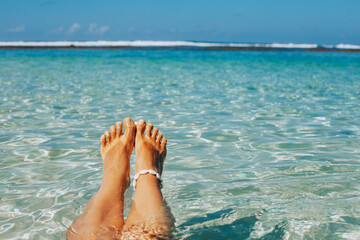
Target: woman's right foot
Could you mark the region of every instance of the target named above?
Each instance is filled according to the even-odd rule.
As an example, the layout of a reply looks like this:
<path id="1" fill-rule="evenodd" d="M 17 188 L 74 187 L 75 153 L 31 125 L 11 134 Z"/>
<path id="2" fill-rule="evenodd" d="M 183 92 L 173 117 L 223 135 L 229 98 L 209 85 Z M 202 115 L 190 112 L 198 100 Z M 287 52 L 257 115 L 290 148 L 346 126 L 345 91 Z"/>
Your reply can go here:
<path id="1" fill-rule="evenodd" d="M 137 130 L 135 140 L 135 147 L 136 157 L 135 172 L 137 173 L 141 170 L 147 170 L 151 169 L 157 171 L 160 175 L 162 174 L 163 166 L 166 156 L 166 148 L 167 140 L 159 130 L 150 123 L 146 125 L 146 122 L 143 120 L 139 120 L 137 124 Z M 146 127 L 146 133 L 144 132 Z"/>
<path id="2" fill-rule="evenodd" d="M 169 239 L 172 231 L 173 224 L 169 210 L 166 206 L 161 192 L 158 179 L 152 174 L 140 175 L 137 181 L 131 210 L 126 220 L 123 230 L 121 239 Z M 166 148 L 167 139 L 151 124 L 146 125 L 145 120 L 139 120 L 136 127 L 135 146 L 136 157 L 135 174 L 142 170 L 154 170 L 160 174 L 162 173 L 164 163 L 167 151 Z"/>

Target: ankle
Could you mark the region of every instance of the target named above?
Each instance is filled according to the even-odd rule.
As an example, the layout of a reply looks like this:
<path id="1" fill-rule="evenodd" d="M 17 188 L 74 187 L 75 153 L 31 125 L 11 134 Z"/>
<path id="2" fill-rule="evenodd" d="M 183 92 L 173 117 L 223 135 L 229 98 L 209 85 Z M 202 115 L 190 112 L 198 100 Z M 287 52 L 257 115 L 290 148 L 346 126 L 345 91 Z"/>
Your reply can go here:
<path id="1" fill-rule="evenodd" d="M 161 179 L 157 178 L 155 175 L 149 174 L 142 174 L 144 175 L 140 175 L 138 179 L 135 181 L 134 179 L 133 187 L 134 185 L 135 189 L 141 188 L 146 187 L 144 188 L 150 189 L 156 187 L 154 188 L 160 189 L 161 187 Z"/>
<path id="2" fill-rule="evenodd" d="M 141 177 L 145 177 L 145 175 L 151 175 L 157 178 L 158 184 L 161 189 L 162 185 L 162 182 L 160 174 L 156 171 L 152 169 L 143 169 L 136 173 L 133 180 L 133 185 L 134 189 L 136 188 L 136 184 L 138 179 Z"/>
<path id="3" fill-rule="evenodd" d="M 142 170 L 153 170 L 157 172 L 158 172 L 158 169 L 155 163 L 152 162 L 154 161 L 147 161 L 143 159 L 139 159 L 139 157 L 136 161 L 135 168 L 135 174 Z"/>

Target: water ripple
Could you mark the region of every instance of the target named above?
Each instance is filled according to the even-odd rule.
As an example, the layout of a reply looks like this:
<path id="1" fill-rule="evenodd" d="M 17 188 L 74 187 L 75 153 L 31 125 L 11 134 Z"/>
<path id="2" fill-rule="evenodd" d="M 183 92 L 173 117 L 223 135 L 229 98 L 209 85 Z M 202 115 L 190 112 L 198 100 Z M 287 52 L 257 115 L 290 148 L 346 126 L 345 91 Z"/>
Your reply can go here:
<path id="1" fill-rule="evenodd" d="M 29 51 L 0 50 L 0 57 L 0 160 L 0 239 L 64 239 L 66 231 L 76 217 L 82 213 L 85 204 L 98 189 L 102 179 L 102 163 L 99 151 L 99 137 L 111 124 L 130 115 L 136 121 L 143 118 L 157 126 L 168 138 L 168 154 L 164 174 L 164 194 L 176 218 L 179 237 L 185 239 L 234 238 L 263 239 L 355 239 L 359 237 L 360 143 L 360 70 L 359 54 L 337 53 L 272 52 L 180 51 L 112 50 L 41 50 Z M 132 189 L 125 196 L 125 207 L 130 207 Z"/>

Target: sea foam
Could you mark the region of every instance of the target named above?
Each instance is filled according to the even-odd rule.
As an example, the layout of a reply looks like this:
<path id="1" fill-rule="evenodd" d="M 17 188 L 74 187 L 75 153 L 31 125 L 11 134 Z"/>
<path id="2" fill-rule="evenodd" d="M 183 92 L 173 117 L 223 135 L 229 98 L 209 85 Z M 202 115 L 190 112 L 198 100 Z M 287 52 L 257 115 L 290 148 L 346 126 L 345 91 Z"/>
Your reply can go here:
<path id="1" fill-rule="evenodd" d="M 332 49 L 360 49 L 360 45 L 348 44 L 343 43 L 335 45 L 324 45 L 304 43 L 303 44 L 287 43 L 271 43 L 267 44 L 253 43 L 231 43 L 209 42 L 181 41 L 146 41 L 142 40 L 126 41 L 110 41 L 100 40 L 98 41 L 21 41 L 5 42 L 7 41 L 0 42 L 0 47 L 156 47 L 160 48 L 175 47 L 183 47 L 216 48 L 247 48 L 292 49 L 315 49 L 319 48 Z"/>

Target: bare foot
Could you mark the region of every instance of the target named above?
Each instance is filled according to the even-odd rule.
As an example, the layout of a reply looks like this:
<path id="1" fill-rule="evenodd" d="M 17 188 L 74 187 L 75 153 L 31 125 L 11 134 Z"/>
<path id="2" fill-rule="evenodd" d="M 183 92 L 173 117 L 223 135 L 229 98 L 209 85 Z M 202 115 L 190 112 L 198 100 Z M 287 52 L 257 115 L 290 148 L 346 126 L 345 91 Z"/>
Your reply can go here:
<path id="1" fill-rule="evenodd" d="M 130 181 L 130 157 L 134 146 L 135 134 L 135 125 L 132 119 L 126 118 L 124 122 L 125 133 L 122 132 L 122 122 L 117 122 L 115 126 L 111 126 L 110 131 L 106 131 L 100 138 L 101 146 L 100 150 L 103 161 L 103 166 L 104 178 L 111 178 L 109 184 L 101 184 L 108 188 L 113 188 L 114 183 L 119 183 L 118 178 L 126 178 L 120 181 L 125 186 L 119 186 L 124 192 L 126 189 Z"/>
<path id="2" fill-rule="evenodd" d="M 132 119 L 126 118 L 124 121 L 125 134 L 122 130 L 122 123 L 119 122 L 103 135 L 101 137 L 101 148 L 100 150 L 103 161 L 103 171 L 104 175 L 100 189 L 88 202 L 83 214 L 75 221 L 69 229 L 67 236 L 68 239 L 85 239 L 101 237 L 102 238 L 111 237 L 120 232 L 124 222 L 123 212 L 124 204 L 124 194 L 129 184 L 130 180 L 129 176 L 130 170 L 130 157 L 133 149 L 135 137 L 135 125 Z"/>
<path id="3" fill-rule="evenodd" d="M 163 166 L 166 156 L 167 151 L 166 150 L 167 139 L 163 135 L 163 134 L 158 132 L 160 131 L 150 123 L 146 127 L 146 123 L 143 119 L 137 122 L 137 131 L 135 141 L 136 162 L 135 167 L 135 171 L 136 173 L 143 169 L 147 170 L 148 169 L 152 169 L 156 171 L 161 175 L 162 174 Z M 145 126 L 146 128 L 146 134 L 145 131 Z"/>
<path id="4" fill-rule="evenodd" d="M 158 179 L 153 174 L 144 174 L 146 175 L 141 175 L 137 181 L 131 210 L 126 220 L 123 230 L 121 239 L 168 239 L 171 234 L 171 230 L 173 225 L 170 212 L 165 203 L 160 189 Z M 167 151 L 166 148 L 167 139 L 151 124 L 146 125 L 144 119 L 137 122 L 137 128 L 135 142 L 136 161 L 135 168 L 135 172 L 137 173 L 141 170 L 154 170 L 162 174 L 163 166 Z"/>

